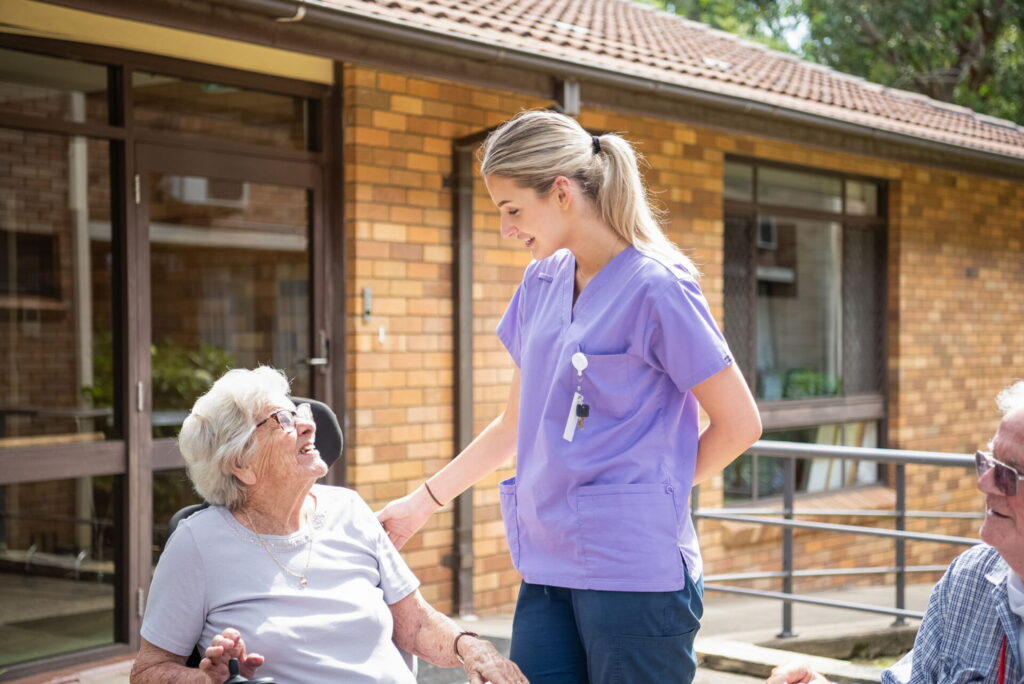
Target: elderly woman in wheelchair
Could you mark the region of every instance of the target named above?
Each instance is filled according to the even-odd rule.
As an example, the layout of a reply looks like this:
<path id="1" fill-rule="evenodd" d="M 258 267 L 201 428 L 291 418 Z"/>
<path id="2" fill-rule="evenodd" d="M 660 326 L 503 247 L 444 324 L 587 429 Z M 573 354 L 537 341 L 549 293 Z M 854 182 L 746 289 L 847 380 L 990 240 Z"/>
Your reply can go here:
<path id="1" fill-rule="evenodd" d="M 289 384 L 281 372 L 263 366 L 255 370 L 230 370 L 195 404 L 180 433 L 179 444 L 195 489 L 212 505 L 182 521 L 172 535 L 155 571 L 142 628 L 142 644 L 131 675 L 132 684 L 171 682 L 221 683 L 228 678 L 228 659 L 238 658 L 243 676 L 270 675 L 280 684 L 355 683 L 412 683 L 416 680 L 399 648 L 443 667 L 463 666 L 470 682 L 526 683 L 517 666 L 501 656 L 489 642 L 460 630 L 452 621 L 429 606 L 417 590 L 419 584 L 366 504 L 352 490 L 315 484 L 328 470 L 314 443 L 315 427 L 308 404 L 295 406 L 288 397 Z M 208 644 L 198 670 L 186 667 L 187 657 L 196 644 Z"/>

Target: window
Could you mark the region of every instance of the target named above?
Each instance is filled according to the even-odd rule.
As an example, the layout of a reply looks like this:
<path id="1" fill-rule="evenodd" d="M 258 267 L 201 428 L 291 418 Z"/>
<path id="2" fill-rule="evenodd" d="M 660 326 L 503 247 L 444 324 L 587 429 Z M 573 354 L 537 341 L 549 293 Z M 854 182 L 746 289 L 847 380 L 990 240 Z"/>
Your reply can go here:
<path id="1" fill-rule="evenodd" d="M 133 71 L 131 75 L 134 123 L 143 128 L 175 132 L 283 149 L 301 150 L 314 148 L 312 137 L 310 101 L 306 98 L 141 71 Z"/>
<path id="2" fill-rule="evenodd" d="M 328 292 L 337 291 L 327 249 L 341 227 L 328 221 L 321 187 L 331 163 L 324 110 L 331 87 L 89 45 L 0 33 L 0 364 L 0 576 L 4 605 L 0 620 L 0 672 L 18 680 L 39 669 L 38 660 L 60 657 L 62 665 L 118 654 L 139 632 L 138 596 L 142 598 L 171 513 L 196 499 L 173 438 L 186 408 L 228 366 L 269 363 L 286 369 L 296 393 L 329 401 L 343 370 L 311 367 L 309 356 L 325 357 L 334 323 Z"/>
<path id="3" fill-rule="evenodd" d="M 60 121 L 108 123 L 108 67 L 104 65 L 8 49 L 0 48 L 0 112 L 23 116 L 42 117 Z"/>
<path id="4" fill-rule="evenodd" d="M 876 181 L 734 160 L 725 165 L 725 334 L 759 404 L 765 426 L 765 439 L 848 446 L 878 446 L 879 421 L 884 415 L 885 222 L 881 212 L 884 186 Z M 745 455 L 726 471 L 726 498 L 736 500 L 779 495 L 782 462 Z M 798 474 L 798 491 L 815 492 L 877 481 L 877 467 L 863 464 L 850 473 L 833 471 L 830 460 L 807 462 Z"/>
<path id="5" fill-rule="evenodd" d="M 0 295 L 14 296 L 23 295 L 57 299 L 58 295 L 55 239 L 53 235 L 14 232 L 0 228 Z"/>

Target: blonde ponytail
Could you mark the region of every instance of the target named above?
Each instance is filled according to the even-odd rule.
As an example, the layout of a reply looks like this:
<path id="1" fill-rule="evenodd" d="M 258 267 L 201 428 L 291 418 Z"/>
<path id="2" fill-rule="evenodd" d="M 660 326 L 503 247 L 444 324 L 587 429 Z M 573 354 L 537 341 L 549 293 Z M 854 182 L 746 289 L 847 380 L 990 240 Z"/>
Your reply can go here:
<path id="1" fill-rule="evenodd" d="M 576 180 L 587 197 L 594 202 L 603 220 L 628 243 L 641 251 L 682 265 L 693 275 L 698 274 L 694 265 L 662 231 L 660 214 L 653 209 L 639 167 L 643 160 L 628 141 L 615 134 L 592 136 L 573 118 L 551 111 L 523 111 L 491 133 L 482 146 L 481 171 L 486 176 L 495 175 L 505 177 L 540 194 L 548 193 L 556 177 L 563 176 Z"/>

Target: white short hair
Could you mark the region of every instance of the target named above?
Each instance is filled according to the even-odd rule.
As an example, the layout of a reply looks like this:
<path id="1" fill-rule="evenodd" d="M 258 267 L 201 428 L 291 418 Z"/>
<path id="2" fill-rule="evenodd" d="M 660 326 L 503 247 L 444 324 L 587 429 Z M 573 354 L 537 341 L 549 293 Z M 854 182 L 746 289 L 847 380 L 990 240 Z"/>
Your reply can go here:
<path id="1" fill-rule="evenodd" d="M 1013 412 L 1019 409 L 1024 409 L 1024 379 L 1011 385 L 1000 392 L 996 398 L 996 402 L 999 409 L 1004 415 L 1008 415 Z"/>
<path id="2" fill-rule="evenodd" d="M 232 466 L 243 467 L 251 463 L 256 454 L 255 427 L 259 415 L 274 398 L 289 393 L 289 382 L 282 371 L 266 366 L 253 369 L 231 369 L 215 382 L 208 392 L 198 399 L 183 424 L 178 439 L 179 448 L 186 462 L 190 479 L 197 493 L 209 503 L 235 509 L 244 502 L 245 486 L 232 473 Z"/>

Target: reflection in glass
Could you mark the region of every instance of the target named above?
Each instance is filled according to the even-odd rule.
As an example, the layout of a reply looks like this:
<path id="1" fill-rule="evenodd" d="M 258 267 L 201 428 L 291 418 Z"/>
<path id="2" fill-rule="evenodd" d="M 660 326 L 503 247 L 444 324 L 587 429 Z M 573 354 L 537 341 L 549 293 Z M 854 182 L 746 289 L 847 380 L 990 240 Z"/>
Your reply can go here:
<path id="1" fill-rule="evenodd" d="M 846 213 L 854 215 L 869 216 L 876 216 L 878 212 L 877 201 L 878 186 L 874 183 L 860 181 L 846 180 Z"/>
<path id="2" fill-rule="evenodd" d="M 784 488 L 784 459 L 745 454 L 725 468 L 724 475 L 725 499 L 730 502 L 782 496 Z M 796 493 L 811 493 L 835 490 L 848 487 L 879 482 L 879 471 L 877 461 L 844 461 L 840 459 L 817 458 L 796 460 Z M 878 446 L 878 424 L 874 420 L 841 424 L 831 424 L 801 428 L 766 431 L 761 439 L 772 441 L 783 441 L 823 445 L 874 448 Z"/>
<path id="3" fill-rule="evenodd" d="M 153 556 L 152 561 L 155 566 L 169 536 L 168 523 L 175 513 L 186 506 L 203 502 L 194 490 L 184 468 L 154 472 L 153 477 Z"/>
<path id="4" fill-rule="evenodd" d="M 842 211 L 842 182 L 838 177 L 767 167 L 758 167 L 757 180 L 757 198 L 759 203 L 789 206 L 837 213 Z"/>
<path id="5" fill-rule="evenodd" d="M 107 66 L 0 48 L 0 110 L 9 113 L 79 122 L 108 123 Z"/>
<path id="6" fill-rule="evenodd" d="M 727 161 L 725 165 L 725 198 L 730 200 L 747 201 L 753 201 L 753 165 L 745 163 Z"/>
<path id="7" fill-rule="evenodd" d="M 276 94 L 158 74 L 134 71 L 131 76 L 134 118 L 137 126 L 287 149 L 308 149 L 308 99 Z"/>
<path id="8" fill-rule="evenodd" d="M 114 581 L 117 570 L 115 553 L 119 522 L 115 517 L 116 481 L 111 475 L 0 486 L 0 597 L 0 668 L 16 663 L 112 643 L 114 639 Z"/>
<path id="9" fill-rule="evenodd" d="M 105 142 L 82 138 L 0 129 L 0 207 L 4 211 L 0 232 L 0 448 L 93 441 L 117 437 L 113 414 L 113 361 L 110 222 L 109 147 Z"/>
<path id="10" fill-rule="evenodd" d="M 205 177 L 151 174 L 150 211 L 153 422 L 154 437 L 174 437 L 193 402 L 228 368 L 268 364 L 287 371 L 295 394 L 308 395 L 309 302 L 308 232 L 309 203 L 306 189 L 220 180 Z"/>
<path id="11" fill-rule="evenodd" d="M 841 332 L 842 328 L 841 287 L 841 225 L 837 223 L 762 215 L 758 217 L 756 268 L 758 285 L 757 308 L 757 398 L 766 400 L 795 399 L 841 394 Z"/>

